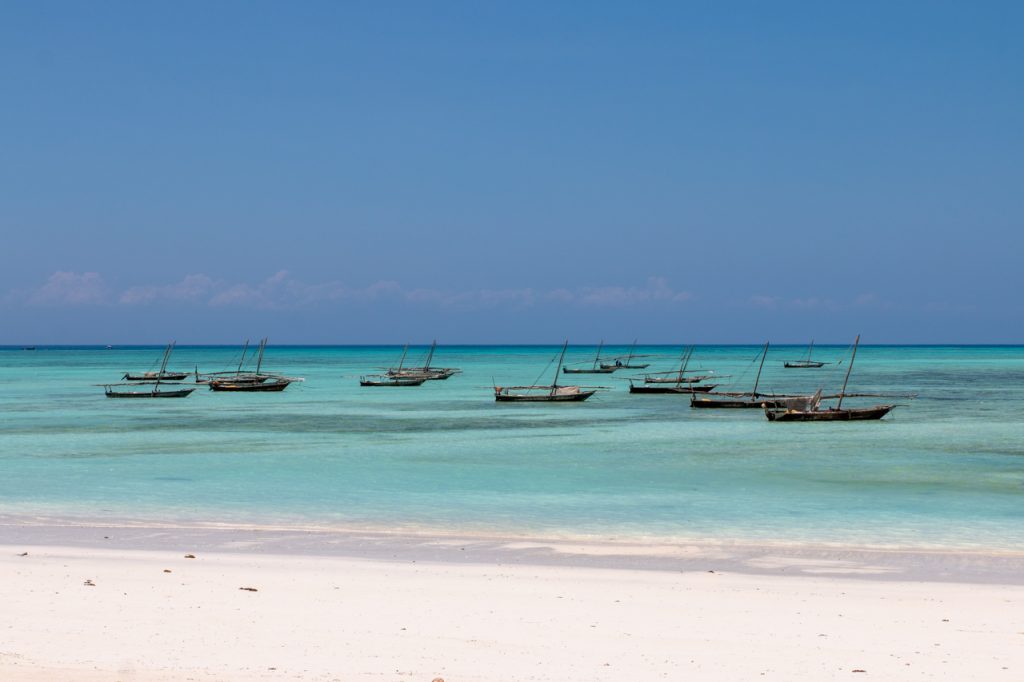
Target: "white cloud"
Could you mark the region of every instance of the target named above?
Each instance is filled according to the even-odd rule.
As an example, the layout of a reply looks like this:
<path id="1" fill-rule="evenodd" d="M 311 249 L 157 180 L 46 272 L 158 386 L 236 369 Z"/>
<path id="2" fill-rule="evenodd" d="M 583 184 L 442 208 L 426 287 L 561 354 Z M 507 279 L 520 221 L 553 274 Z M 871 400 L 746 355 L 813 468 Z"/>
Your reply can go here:
<path id="1" fill-rule="evenodd" d="M 183 302 L 201 300 L 209 296 L 216 286 L 216 282 L 211 278 L 202 274 L 191 274 L 184 277 L 182 281 L 175 284 L 159 286 L 152 285 L 134 286 L 122 292 L 118 299 L 119 303 L 126 304 L 136 304 L 147 303 L 157 300 L 163 300 Z"/>
<path id="2" fill-rule="evenodd" d="M 52 274 L 44 285 L 35 290 L 28 293 L 23 299 L 30 305 L 100 305 L 108 302 L 108 289 L 100 275 L 95 272 L 89 272 L 79 273 L 67 271 L 59 271 Z"/>
<path id="3" fill-rule="evenodd" d="M 664 277 L 650 277 L 644 286 L 612 286 L 542 289 L 529 287 L 494 289 L 449 290 L 429 288 L 405 288 L 395 280 L 383 280 L 360 287 L 353 287 L 338 281 L 307 283 L 292 277 L 288 271 L 280 270 L 261 282 L 255 283 L 222 281 L 200 273 L 190 274 L 172 284 L 144 284 L 131 286 L 119 292 L 111 292 L 98 273 L 56 272 L 45 285 L 18 299 L 33 304 L 58 304 L 76 305 L 114 302 L 126 306 L 141 306 L 162 302 L 190 303 L 217 307 L 238 306 L 267 309 L 279 309 L 333 302 L 366 303 L 385 300 L 460 310 L 499 308 L 526 308 L 538 305 L 624 306 L 643 304 L 679 304 L 693 299 L 691 293 L 673 289 Z"/>

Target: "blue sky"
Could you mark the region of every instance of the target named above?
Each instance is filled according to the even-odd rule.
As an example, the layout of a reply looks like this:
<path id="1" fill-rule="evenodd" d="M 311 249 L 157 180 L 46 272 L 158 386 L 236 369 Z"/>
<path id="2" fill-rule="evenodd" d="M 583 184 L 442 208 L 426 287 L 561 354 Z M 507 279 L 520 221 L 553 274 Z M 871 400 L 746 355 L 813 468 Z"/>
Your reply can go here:
<path id="1" fill-rule="evenodd" d="M 0 343 L 230 342 L 267 335 L 276 342 L 556 342 L 561 339 L 660 342 L 833 341 L 846 343 L 859 331 L 867 342 L 1024 342 L 1021 268 L 1024 160 L 1024 5 L 994 2 L 777 3 L 327 2 L 108 3 L 13 2 L 0 5 L 0 226 L 5 247 L 0 254 Z"/>

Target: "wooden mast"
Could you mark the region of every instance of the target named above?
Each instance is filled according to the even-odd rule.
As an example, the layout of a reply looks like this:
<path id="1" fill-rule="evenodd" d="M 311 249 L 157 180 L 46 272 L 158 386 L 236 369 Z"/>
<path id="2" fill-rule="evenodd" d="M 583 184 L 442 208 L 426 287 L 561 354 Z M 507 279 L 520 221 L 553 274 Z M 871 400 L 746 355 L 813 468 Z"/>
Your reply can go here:
<path id="1" fill-rule="evenodd" d="M 153 390 L 154 396 L 158 391 L 161 379 L 164 374 L 169 358 L 170 354 L 175 342 L 173 340 L 166 348 L 156 380 Z"/>
<path id="2" fill-rule="evenodd" d="M 600 354 L 603 347 L 603 338 L 599 344 L 596 356 L 593 365 L 593 369 L 597 369 L 600 358 Z"/>
<path id="3" fill-rule="evenodd" d="M 239 376 L 241 374 L 241 370 L 243 366 L 245 357 L 248 348 L 249 342 L 248 338 L 246 340 L 243 349 L 238 367 L 236 372 L 236 376 Z"/>
<path id="4" fill-rule="evenodd" d="M 766 342 L 763 350 L 761 362 L 759 368 L 755 382 L 752 397 L 756 398 L 758 394 L 757 391 L 761 374 L 766 357 L 769 344 L 770 343 Z"/>
<path id="5" fill-rule="evenodd" d="M 836 409 L 841 409 L 842 402 L 845 395 L 848 382 L 859 344 L 859 333 L 855 340 L 854 348 L 853 349 L 850 363 L 845 377 L 842 391 L 840 393 Z"/>
<path id="6" fill-rule="evenodd" d="M 568 341 L 566 340 L 563 345 L 563 348 L 560 355 L 553 382 L 551 386 L 550 395 L 554 396 L 558 386 L 557 382 L 563 363 Z"/>
<path id="7" fill-rule="evenodd" d="M 694 347 L 692 345 L 684 352 L 677 379 L 676 387 L 678 388 L 681 386 L 683 377 L 684 374 Z"/>
<path id="8" fill-rule="evenodd" d="M 427 358 L 423 370 L 429 370 L 436 346 L 436 338 L 432 343 L 430 350 L 429 350 Z"/>
<path id="9" fill-rule="evenodd" d="M 256 375 L 259 376 L 260 371 L 263 358 L 264 354 L 265 347 L 267 343 L 267 338 L 265 337 L 261 341 L 258 353 L 258 359 L 256 369 Z"/>
<path id="10" fill-rule="evenodd" d="M 811 355 L 813 350 L 814 340 L 812 339 L 810 343 L 806 360 L 807 363 L 810 363 L 811 359 Z"/>
<path id="11" fill-rule="evenodd" d="M 404 362 L 408 349 L 408 344 L 405 344 L 402 355 L 400 359 L 400 362 L 398 366 L 397 372 L 400 376 L 403 366 Z"/>
<path id="12" fill-rule="evenodd" d="M 629 354 L 627 358 L 626 366 L 629 367 L 631 363 L 631 360 L 634 354 L 636 343 L 637 345 L 637 339 L 635 339 L 631 347 Z"/>

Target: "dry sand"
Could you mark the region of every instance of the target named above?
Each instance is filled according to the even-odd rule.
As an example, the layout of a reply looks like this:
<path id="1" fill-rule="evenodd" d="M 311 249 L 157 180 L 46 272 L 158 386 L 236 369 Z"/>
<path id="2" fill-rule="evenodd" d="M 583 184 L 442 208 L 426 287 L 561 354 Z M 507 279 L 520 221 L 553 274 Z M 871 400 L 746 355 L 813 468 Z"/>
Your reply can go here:
<path id="1" fill-rule="evenodd" d="M 903 579 L 875 555 L 868 561 L 816 559 L 774 551 L 746 563 L 761 571 L 737 572 L 716 547 L 695 564 L 693 548 L 678 548 L 679 569 L 665 563 L 671 548 L 653 548 L 650 567 L 640 552 L 602 545 L 571 545 L 555 553 L 569 557 L 619 556 L 618 564 L 567 560 L 545 566 L 523 562 L 540 543 L 508 543 L 507 552 L 472 561 L 423 561 L 406 552 L 385 559 L 386 541 L 372 557 L 194 550 L 196 559 L 184 558 L 196 537 L 162 533 L 160 545 L 180 544 L 181 550 L 13 544 L 0 545 L 0 681 L 70 680 L 340 680 L 553 681 L 925 679 L 1024 680 L 1024 585 L 972 580 L 962 574 L 934 581 Z M 467 554 L 460 542 L 438 542 L 460 558 Z M 251 547 L 233 531 L 223 531 L 241 547 Z"/>

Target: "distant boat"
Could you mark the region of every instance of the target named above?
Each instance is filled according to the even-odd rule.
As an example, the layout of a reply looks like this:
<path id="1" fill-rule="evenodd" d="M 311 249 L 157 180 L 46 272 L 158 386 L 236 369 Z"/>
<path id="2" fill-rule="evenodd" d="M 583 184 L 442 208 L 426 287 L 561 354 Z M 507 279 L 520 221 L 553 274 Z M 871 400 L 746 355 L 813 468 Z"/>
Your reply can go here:
<path id="1" fill-rule="evenodd" d="M 819 361 L 815 361 L 811 360 L 814 342 L 812 339 L 808 348 L 806 358 L 802 360 L 791 361 L 787 361 L 783 364 L 785 368 L 818 368 L 822 367 L 827 363 Z"/>
<path id="2" fill-rule="evenodd" d="M 431 346 L 423 366 L 419 367 L 409 367 L 402 370 L 388 369 L 387 375 L 392 376 L 400 376 L 412 378 L 416 378 L 421 377 L 425 380 L 446 380 L 455 374 L 460 372 L 459 368 L 433 367 L 431 364 L 437 344 L 435 339 Z"/>
<path id="3" fill-rule="evenodd" d="M 207 383 L 211 391 L 220 392 L 279 392 L 284 390 L 297 379 L 274 374 L 265 374 L 261 372 L 264 355 L 268 339 L 264 337 L 259 344 L 256 367 L 254 372 L 250 373 L 241 372 L 242 363 L 244 363 L 245 351 L 249 345 L 247 340 L 238 369 L 233 376 L 218 375 L 208 378 Z M 197 371 L 197 382 L 201 381 Z"/>
<path id="4" fill-rule="evenodd" d="M 680 382 L 676 377 L 677 372 L 663 372 L 658 375 L 652 374 L 645 375 L 644 380 L 644 384 L 663 384 L 686 383 L 696 384 L 707 379 L 714 378 L 718 378 L 716 375 L 710 374 L 697 375 L 689 377 L 683 376 Z"/>
<path id="5" fill-rule="evenodd" d="M 163 377 L 167 375 L 166 366 L 175 344 L 171 342 L 165 350 L 159 372 L 155 373 L 152 390 L 120 390 L 114 387 L 125 386 L 139 387 L 148 382 L 140 382 L 129 384 L 104 384 L 106 398 L 185 398 L 194 391 L 194 387 L 180 388 L 174 388 L 170 390 L 160 390 L 160 385 L 164 381 Z M 180 384 L 171 384 L 175 386 L 180 386 Z"/>
<path id="6" fill-rule="evenodd" d="M 601 368 L 614 370 L 619 369 L 644 369 L 650 366 L 650 363 L 639 363 L 635 364 L 631 361 L 636 357 L 646 357 L 634 355 L 637 340 L 635 339 L 626 358 L 625 362 L 622 362 L 620 358 L 615 358 L 615 362 L 610 364 L 601 363 Z"/>
<path id="7" fill-rule="evenodd" d="M 804 405 L 792 407 L 785 409 L 765 407 L 765 415 L 769 421 L 842 421 L 865 420 L 880 420 L 893 409 L 896 405 L 878 405 L 860 408 L 841 408 L 859 344 L 859 334 L 855 340 L 851 358 L 844 381 L 843 387 L 838 396 L 838 404 L 833 408 L 821 408 L 822 393 L 820 389 Z"/>
<path id="8" fill-rule="evenodd" d="M 684 377 L 684 373 L 694 350 L 692 345 L 682 355 L 680 362 L 680 367 L 674 383 L 662 382 L 635 384 L 631 378 L 629 392 L 633 394 L 692 394 L 696 392 L 708 392 L 714 389 L 717 385 L 697 385 Z"/>
<path id="9" fill-rule="evenodd" d="M 561 351 L 552 384 L 547 386 L 542 385 L 520 386 L 494 386 L 495 398 L 496 402 L 578 402 L 586 400 L 595 393 L 596 389 L 583 389 L 579 386 L 558 386 L 557 380 L 561 372 L 567 347 L 567 340 Z"/>
<path id="10" fill-rule="evenodd" d="M 705 396 L 691 396 L 691 408 L 709 408 L 734 409 L 770 407 L 786 407 L 793 404 L 793 401 L 806 401 L 807 396 L 790 396 L 768 395 L 758 393 L 759 382 L 769 347 L 770 343 L 766 342 L 763 349 L 759 366 L 752 392 L 748 394 L 713 394 Z"/>
<path id="11" fill-rule="evenodd" d="M 391 387 L 420 386 L 429 379 L 425 374 L 408 374 L 403 368 L 409 345 L 406 343 L 397 368 L 389 368 L 385 374 L 361 376 L 359 380 L 360 386 L 367 387 Z"/>
<path id="12" fill-rule="evenodd" d="M 33 346 L 26 346 L 21 350 L 28 351 L 35 351 L 37 347 Z"/>
<path id="13" fill-rule="evenodd" d="M 122 376 L 122 380 L 133 382 L 149 382 L 158 380 L 163 381 L 179 381 L 184 379 L 190 374 L 186 372 L 170 372 L 166 371 L 166 361 L 176 343 L 173 342 L 166 347 L 160 371 L 149 371 L 141 373 L 126 373 Z"/>
<path id="14" fill-rule="evenodd" d="M 603 339 L 599 344 L 595 358 L 591 367 L 583 368 L 576 368 L 562 367 L 562 372 L 568 374 L 607 374 L 612 373 L 619 368 L 614 365 L 605 365 L 600 363 L 600 357 L 603 346 Z"/>

